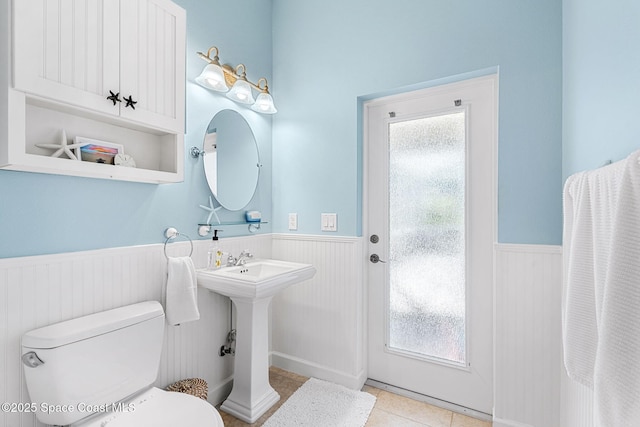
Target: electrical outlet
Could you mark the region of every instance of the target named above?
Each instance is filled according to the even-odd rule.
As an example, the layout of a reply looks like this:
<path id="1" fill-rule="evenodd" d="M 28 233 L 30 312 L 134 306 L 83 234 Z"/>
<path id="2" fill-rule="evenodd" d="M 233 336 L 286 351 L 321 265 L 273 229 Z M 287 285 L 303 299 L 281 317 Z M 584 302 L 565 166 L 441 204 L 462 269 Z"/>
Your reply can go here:
<path id="1" fill-rule="evenodd" d="M 288 230 L 293 231 L 297 230 L 298 226 L 297 213 L 289 213 L 288 218 Z"/>

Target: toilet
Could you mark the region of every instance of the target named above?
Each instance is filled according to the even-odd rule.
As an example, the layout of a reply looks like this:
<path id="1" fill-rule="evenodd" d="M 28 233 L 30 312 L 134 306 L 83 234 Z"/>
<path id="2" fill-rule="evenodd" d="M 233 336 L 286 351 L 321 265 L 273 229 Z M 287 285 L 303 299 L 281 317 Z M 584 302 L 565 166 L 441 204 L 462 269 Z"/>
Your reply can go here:
<path id="1" fill-rule="evenodd" d="M 223 427 L 223 421 L 216 409 L 206 401 L 188 394 L 166 391 L 152 386 L 156 379 L 159 367 L 164 335 L 165 316 L 161 305 L 155 301 L 147 301 L 70 320 L 27 332 L 22 338 L 22 359 L 28 393 L 39 421 L 46 424 L 80 427 L 170 427 L 178 426 L 203 427 Z"/>

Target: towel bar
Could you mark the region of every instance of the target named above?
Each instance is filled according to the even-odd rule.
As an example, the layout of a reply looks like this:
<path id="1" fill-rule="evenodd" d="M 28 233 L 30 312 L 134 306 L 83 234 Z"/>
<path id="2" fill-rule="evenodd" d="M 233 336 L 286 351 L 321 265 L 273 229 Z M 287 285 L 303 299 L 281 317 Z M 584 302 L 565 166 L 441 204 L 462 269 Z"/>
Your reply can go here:
<path id="1" fill-rule="evenodd" d="M 178 232 L 176 228 L 172 227 L 166 229 L 164 234 L 166 238 L 164 245 L 164 254 L 167 259 L 170 259 L 166 251 L 167 243 L 171 240 L 175 239 L 179 236 L 182 236 L 189 240 L 191 248 L 189 256 L 190 257 L 192 256 L 194 248 L 192 239 L 188 235 L 184 234 Z"/>

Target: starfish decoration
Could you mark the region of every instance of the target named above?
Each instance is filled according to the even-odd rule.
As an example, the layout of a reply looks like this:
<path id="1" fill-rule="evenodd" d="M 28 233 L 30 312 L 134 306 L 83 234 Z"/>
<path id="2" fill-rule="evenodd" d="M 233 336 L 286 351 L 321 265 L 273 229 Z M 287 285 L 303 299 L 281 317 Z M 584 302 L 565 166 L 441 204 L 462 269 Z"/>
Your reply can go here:
<path id="1" fill-rule="evenodd" d="M 135 110 L 135 104 L 138 102 L 133 100 L 131 95 L 130 94 L 129 98 L 123 98 L 126 102 L 125 108 L 128 107 L 130 107 Z"/>
<path id="2" fill-rule="evenodd" d="M 209 206 L 199 205 L 199 207 L 205 210 L 210 212 L 206 222 L 206 224 L 211 224 L 211 220 L 214 215 L 216 219 L 218 224 L 222 224 L 216 212 L 217 211 L 223 208 L 220 206 L 216 208 L 214 206 L 213 201 L 211 196 L 209 196 Z"/>
<path id="3" fill-rule="evenodd" d="M 107 97 L 108 100 L 112 101 L 114 106 L 116 105 L 116 102 L 121 102 L 121 100 L 119 97 L 119 92 L 115 94 L 111 91 L 108 92 L 110 92 L 110 96 Z"/>
<path id="4" fill-rule="evenodd" d="M 67 139 L 65 130 L 63 128 L 61 138 L 59 144 L 36 144 L 37 147 L 57 150 L 51 154 L 51 157 L 59 157 L 64 152 L 70 159 L 75 160 L 79 160 L 79 158 L 70 150 L 74 149 L 78 149 L 87 143 L 75 143 L 69 145 Z"/>

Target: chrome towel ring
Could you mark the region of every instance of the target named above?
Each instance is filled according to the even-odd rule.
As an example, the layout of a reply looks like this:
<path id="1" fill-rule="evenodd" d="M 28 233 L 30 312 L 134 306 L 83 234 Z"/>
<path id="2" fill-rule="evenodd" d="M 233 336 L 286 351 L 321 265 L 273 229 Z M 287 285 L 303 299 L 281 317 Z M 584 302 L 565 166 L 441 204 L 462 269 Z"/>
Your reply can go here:
<path id="1" fill-rule="evenodd" d="M 164 234 L 166 238 L 164 245 L 164 254 L 167 259 L 169 259 L 166 249 L 167 249 L 167 243 L 172 240 L 180 236 L 184 237 L 189 240 L 191 248 L 189 256 L 190 257 L 192 256 L 194 248 L 192 239 L 186 234 L 179 233 L 177 229 L 172 227 L 166 229 Z"/>

